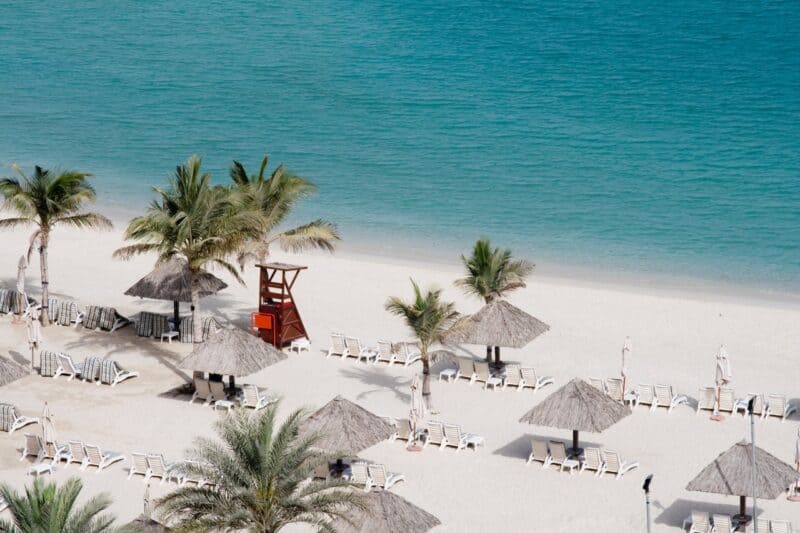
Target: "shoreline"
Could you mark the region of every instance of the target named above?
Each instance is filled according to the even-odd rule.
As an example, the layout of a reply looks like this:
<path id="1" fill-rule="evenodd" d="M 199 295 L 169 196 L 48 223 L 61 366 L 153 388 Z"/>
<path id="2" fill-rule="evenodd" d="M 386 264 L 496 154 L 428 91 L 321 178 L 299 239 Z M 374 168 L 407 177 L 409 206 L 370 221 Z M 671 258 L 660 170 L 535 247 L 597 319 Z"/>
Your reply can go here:
<path id="1" fill-rule="evenodd" d="M 514 255 L 535 261 L 536 268 L 528 283 L 540 281 L 557 285 L 607 289 L 623 292 L 633 292 L 701 300 L 711 299 L 723 302 L 743 303 L 800 310 L 800 291 L 773 286 L 763 283 L 739 283 L 689 275 L 671 274 L 660 272 L 607 268 L 593 269 L 583 264 L 538 260 L 512 248 Z M 461 251 L 439 248 L 437 244 L 425 241 L 411 242 L 405 238 L 397 239 L 390 245 L 375 246 L 376 242 L 367 238 L 349 238 L 345 234 L 333 257 L 394 265 L 405 265 L 416 268 L 437 267 L 437 270 L 451 270 L 460 268 L 460 254 L 470 252 L 466 249 Z M 110 206 L 97 203 L 97 210 L 109 217 L 114 224 L 114 231 L 121 235 L 130 219 L 143 211 Z M 288 254 L 287 258 L 310 256 L 326 256 L 325 252 L 312 251 L 299 254 Z"/>

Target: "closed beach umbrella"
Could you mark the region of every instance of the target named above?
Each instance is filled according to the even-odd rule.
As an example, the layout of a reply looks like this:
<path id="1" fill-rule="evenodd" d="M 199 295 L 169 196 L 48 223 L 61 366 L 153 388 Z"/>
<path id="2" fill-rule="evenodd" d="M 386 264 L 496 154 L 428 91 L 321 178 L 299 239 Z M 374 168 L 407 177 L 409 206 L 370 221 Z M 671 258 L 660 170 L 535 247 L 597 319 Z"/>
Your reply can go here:
<path id="1" fill-rule="evenodd" d="M 25 293 L 25 274 L 28 264 L 27 260 L 25 255 L 23 254 L 20 258 L 18 262 L 17 283 L 17 292 L 23 294 Z"/>
<path id="2" fill-rule="evenodd" d="M 356 453 L 387 439 L 394 433 L 394 429 L 385 420 L 360 406 L 340 396 L 337 396 L 324 406 L 307 417 L 301 424 L 301 433 L 308 435 L 316 432 L 320 437 L 315 446 L 329 452 Z"/>
<path id="3" fill-rule="evenodd" d="M 424 423 L 425 419 L 427 416 L 427 411 L 422 391 L 422 385 L 419 374 L 414 374 L 411 384 L 411 405 L 410 416 L 412 424 L 412 434 L 415 438 L 416 442 L 417 426 Z"/>
<path id="4" fill-rule="evenodd" d="M 248 332 L 236 327 L 224 327 L 208 338 L 203 343 L 197 344 L 192 353 L 181 362 L 180 367 L 195 371 L 238 377 L 250 375 L 287 358 L 286 354 Z"/>
<path id="5" fill-rule="evenodd" d="M 450 343 L 460 343 L 520 349 L 550 329 L 549 325 L 534 317 L 504 300 L 499 299 L 487 304 L 475 314 L 463 317 L 454 324 L 445 336 L 446 341 Z M 496 362 L 499 362 L 499 350 L 496 350 Z"/>
<path id="6" fill-rule="evenodd" d="M 46 446 L 47 445 L 55 443 L 56 433 L 52 414 L 51 414 L 48 403 L 45 402 L 40 422 L 42 430 L 42 438 Z"/>
<path id="7" fill-rule="evenodd" d="M 800 473 L 800 429 L 798 429 L 795 450 L 795 458 L 796 468 Z"/>
<path id="8" fill-rule="evenodd" d="M 632 343 L 630 337 L 626 337 L 623 345 L 622 352 L 621 372 L 622 380 L 622 394 L 624 399 L 624 395 L 625 396 L 628 373 L 627 363 L 631 353 L 632 347 Z"/>
<path id="9" fill-rule="evenodd" d="M 161 300 L 174 301 L 174 315 L 175 323 L 179 322 L 179 302 L 191 303 L 191 281 L 188 264 L 183 258 L 174 257 L 167 261 L 157 264 L 153 271 L 146 275 L 125 291 L 125 295 Z M 227 284 L 208 272 L 201 271 L 197 279 L 201 298 L 214 294 L 227 287 Z"/>
<path id="10" fill-rule="evenodd" d="M 29 371 L 27 368 L 15 362 L 4 357 L 0 357 L 0 385 L 1 387 L 28 375 Z"/>
<path id="11" fill-rule="evenodd" d="M 715 362 L 716 403 L 713 418 L 720 420 L 723 418 L 717 413 L 719 413 L 721 390 L 722 387 L 730 382 L 732 378 L 729 359 L 724 345 L 721 345 L 718 351 Z"/>
<path id="12" fill-rule="evenodd" d="M 363 511 L 357 511 L 352 518 L 353 525 L 341 520 L 336 523 L 336 531 L 340 533 L 424 533 L 441 524 L 438 518 L 388 490 L 373 491 L 365 496 L 367 509 Z"/>
<path id="13" fill-rule="evenodd" d="M 749 520 L 745 513 L 747 495 L 752 495 L 753 485 L 753 476 L 752 445 L 742 440 L 721 454 L 700 472 L 687 486 L 687 490 L 740 497 L 740 517 Z M 793 467 L 760 448 L 756 446 L 756 489 L 758 498 L 775 499 L 784 493 L 797 480 L 797 473 Z"/>
<path id="14" fill-rule="evenodd" d="M 580 430 L 592 433 L 600 433 L 630 414 L 630 408 L 613 400 L 609 396 L 581 379 L 574 379 L 553 393 L 524 415 L 519 421 L 524 423 L 573 431 L 573 453 L 579 453 L 578 440 Z"/>
<path id="15" fill-rule="evenodd" d="M 28 318 L 26 327 L 27 331 L 27 336 L 29 347 L 31 354 L 31 370 L 34 366 L 34 355 L 36 350 L 38 350 L 42 343 L 41 328 L 41 324 L 39 318 L 39 310 L 33 310 Z"/>

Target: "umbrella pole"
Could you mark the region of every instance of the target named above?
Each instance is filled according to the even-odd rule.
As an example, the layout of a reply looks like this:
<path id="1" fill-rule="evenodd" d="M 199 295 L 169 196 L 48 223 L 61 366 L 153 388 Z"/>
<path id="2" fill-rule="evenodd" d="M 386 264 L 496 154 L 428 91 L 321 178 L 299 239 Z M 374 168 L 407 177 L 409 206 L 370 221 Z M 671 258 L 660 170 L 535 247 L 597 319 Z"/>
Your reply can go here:
<path id="1" fill-rule="evenodd" d="M 746 512 L 746 496 L 740 496 L 740 521 L 745 522 L 747 521 Z"/>
<path id="2" fill-rule="evenodd" d="M 573 440 L 573 448 L 577 453 L 578 448 L 579 434 L 578 430 L 573 430 L 573 436 L 572 434 Z"/>
<path id="3" fill-rule="evenodd" d="M 492 347 L 490 346 L 486 346 L 486 362 L 490 364 L 491 363 L 492 351 Z"/>
<path id="4" fill-rule="evenodd" d="M 175 325 L 176 330 L 180 322 L 180 305 L 179 301 L 174 301 L 173 304 L 173 313 Z"/>
<path id="5" fill-rule="evenodd" d="M 500 351 L 500 346 L 495 346 L 494 349 L 495 360 L 495 364 L 499 369 L 501 360 Z"/>

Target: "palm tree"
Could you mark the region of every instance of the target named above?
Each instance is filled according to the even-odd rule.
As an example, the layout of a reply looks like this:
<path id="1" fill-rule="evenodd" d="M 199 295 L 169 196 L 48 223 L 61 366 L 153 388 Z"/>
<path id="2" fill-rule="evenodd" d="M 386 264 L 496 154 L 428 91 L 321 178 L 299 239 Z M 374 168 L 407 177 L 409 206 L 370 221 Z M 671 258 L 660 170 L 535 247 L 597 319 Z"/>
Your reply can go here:
<path id="1" fill-rule="evenodd" d="M 314 248 L 332 251 L 340 237 L 337 228 L 333 223 L 320 219 L 287 230 L 276 231 L 285 220 L 297 203 L 315 193 L 317 189 L 313 183 L 284 169 L 283 165 L 279 165 L 268 178 L 264 176 L 268 161 L 268 156 L 263 157 L 258 174 L 250 176 L 240 162 L 233 161 L 230 171 L 230 176 L 234 183 L 238 199 L 245 207 L 257 210 L 261 213 L 260 234 L 257 239 L 248 242 L 239 255 L 240 267 L 247 259 L 254 258 L 260 263 L 265 263 L 269 255 L 270 244 L 277 243 L 283 250 L 295 252 Z"/>
<path id="2" fill-rule="evenodd" d="M 429 289 L 423 294 L 417 283 L 412 278 L 411 282 L 414 292 L 414 298 L 408 303 L 397 297 L 390 297 L 384 307 L 393 314 L 403 317 L 417 338 L 423 367 L 423 397 L 429 409 L 432 409 L 430 386 L 430 348 L 434 343 L 442 341 L 444 335 L 458 316 L 453 303 L 441 301 L 442 289 Z"/>
<path id="3" fill-rule="evenodd" d="M 109 219 L 97 213 L 83 211 L 85 204 L 96 201 L 96 192 L 87 180 L 90 174 L 76 171 L 55 172 L 36 166 L 32 176 L 26 176 L 18 166 L 13 165 L 20 178 L 5 178 L 0 180 L 0 191 L 5 201 L 4 207 L 16 212 L 18 216 L 10 218 L 0 219 L 0 228 L 11 228 L 32 223 L 36 227 L 29 239 L 29 247 L 27 253 L 29 261 L 34 248 L 38 246 L 42 292 L 42 307 L 41 320 L 43 325 L 49 325 L 48 301 L 49 296 L 48 248 L 52 231 L 57 226 L 71 226 L 79 228 L 102 229 L 109 229 L 113 226 Z"/>
<path id="4" fill-rule="evenodd" d="M 191 279 L 191 292 L 194 342 L 201 342 L 201 322 L 199 318 L 199 296 L 198 276 L 205 267 L 215 265 L 227 270 L 238 282 L 244 283 L 236 270 L 226 259 L 234 253 L 248 240 L 255 236 L 254 228 L 259 220 L 257 214 L 233 205 L 230 192 L 227 188 L 210 186 L 210 173 L 201 173 L 201 158 L 192 155 L 184 165 L 178 166 L 166 189 L 154 187 L 157 199 L 152 202 L 144 215 L 133 219 L 126 230 L 125 239 L 140 242 L 115 250 L 114 256 L 125 260 L 137 254 L 157 253 L 159 262 L 164 262 L 175 256 L 183 257 L 187 262 Z"/>
<path id="5" fill-rule="evenodd" d="M 496 299 L 503 298 L 507 293 L 526 286 L 525 279 L 533 272 L 535 265 L 531 262 L 524 260 L 514 260 L 510 249 L 491 248 L 490 240 L 483 238 L 476 241 L 471 257 L 460 256 L 468 275 L 455 281 L 455 285 L 461 287 L 465 293 L 482 298 L 485 304 L 490 303 Z M 491 362 L 492 346 L 486 346 L 486 361 Z M 495 347 L 495 361 L 499 364 L 499 347 Z"/>
<path id="6" fill-rule="evenodd" d="M 318 435 L 300 435 L 299 426 L 304 416 L 303 410 L 293 411 L 279 428 L 276 423 L 277 404 L 273 404 L 253 416 L 241 411 L 219 420 L 216 425 L 221 442 L 202 438 L 197 440 L 191 455 L 196 461 L 189 464 L 190 473 L 213 483 L 202 487 L 183 486 L 159 500 L 158 505 L 167 521 L 175 521 L 173 530 L 197 532 L 245 530 L 272 533 L 291 523 L 307 523 L 318 531 L 336 531 L 330 523 L 336 519 L 348 520 L 355 510 L 364 510 L 365 502 L 362 495 L 348 487 L 347 482 L 340 480 L 312 481 L 313 472 L 320 465 L 327 465 L 328 457 L 314 448 Z"/>
<path id="7" fill-rule="evenodd" d="M 114 516 L 102 513 L 112 504 L 108 495 L 102 494 L 91 499 L 82 506 L 77 506 L 76 502 L 82 489 L 82 481 L 78 478 L 70 478 L 60 488 L 54 483 L 45 483 L 37 477 L 32 485 L 26 488 L 24 494 L 19 494 L 8 485 L 0 485 L 0 496 L 6 500 L 12 517 L 11 521 L 0 520 L 0 533 L 31 533 L 52 532 L 75 533 L 103 533 L 113 531 Z"/>

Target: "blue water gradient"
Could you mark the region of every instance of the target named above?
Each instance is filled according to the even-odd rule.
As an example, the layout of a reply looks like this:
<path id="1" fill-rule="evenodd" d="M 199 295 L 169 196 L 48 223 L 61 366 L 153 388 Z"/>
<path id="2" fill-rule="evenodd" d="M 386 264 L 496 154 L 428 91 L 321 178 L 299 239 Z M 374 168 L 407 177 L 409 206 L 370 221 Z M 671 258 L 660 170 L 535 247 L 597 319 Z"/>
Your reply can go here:
<path id="1" fill-rule="evenodd" d="M 225 2 L 76 0 L 68 2 L 0 2 L 0 174 L 10 174 L 10 163 L 56 165 L 93 171 L 104 205 L 134 212 L 150 198 L 149 190 L 191 153 L 199 153 L 220 181 L 234 157 L 255 168 L 263 151 L 320 184 L 321 194 L 302 208 L 298 218 L 323 216 L 339 222 L 347 238 L 384 253 L 453 254 L 485 234 L 546 266 L 575 265 L 602 271 L 669 274 L 758 286 L 774 291 L 800 291 L 800 2 L 748 2 L 707 1 L 641 2 L 554 1 L 521 3 L 384 1 Z"/>

